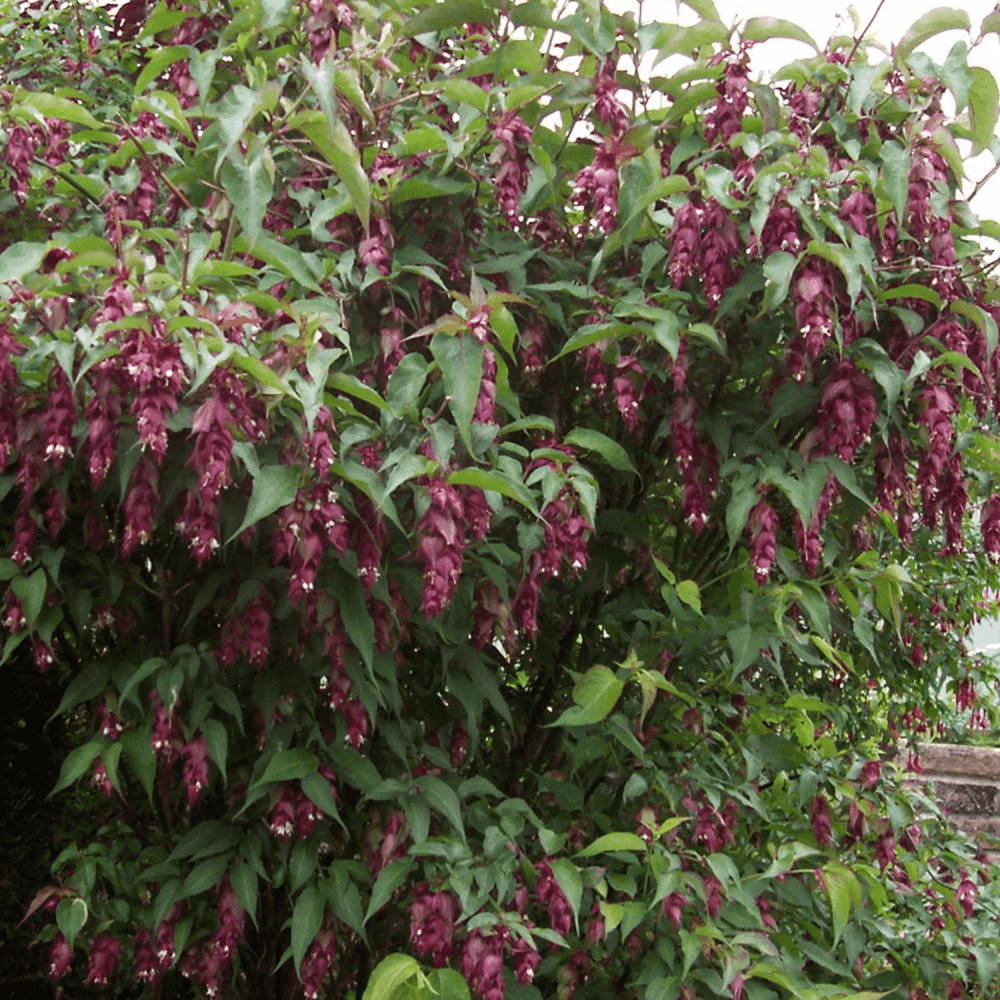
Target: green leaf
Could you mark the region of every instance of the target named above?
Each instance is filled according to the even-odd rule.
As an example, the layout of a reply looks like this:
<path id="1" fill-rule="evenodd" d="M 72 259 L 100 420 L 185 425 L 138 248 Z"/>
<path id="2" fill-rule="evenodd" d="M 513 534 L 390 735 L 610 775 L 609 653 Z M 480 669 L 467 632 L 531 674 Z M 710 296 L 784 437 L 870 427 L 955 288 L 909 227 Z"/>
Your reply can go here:
<path id="1" fill-rule="evenodd" d="M 242 354 L 237 351 L 230 356 L 232 363 L 247 372 L 255 378 L 257 382 L 285 395 L 292 394 L 289 386 L 267 365 L 260 358 L 250 355 Z M 267 238 L 261 237 L 256 248 L 258 254 L 261 249 L 260 245 Z"/>
<path id="2" fill-rule="evenodd" d="M 260 26 L 265 29 L 276 27 L 283 22 L 291 8 L 293 0 L 262 0 L 261 8 L 264 16 Z"/>
<path id="3" fill-rule="evenodd" d="M 300 55 L 299 67 L 318 101 L 321 109 L 332 134 L 334 134 L 339 123 L 335 78 L 337 70 L 334 59 L 335 51 L 328 51 L 320 64 L 316 65 L 304 51 Z"/>
<path id="4" fill-rule="evenodd" d="M 94 129 L 103 129 L 103 125 L 80 105 L 64 97 L 40 92 L 31 92 L 19 90 L 15 96 L 15 103 L 33 109 L 46 118 L 53 118 Z"/>
<path id="5" fill-rule="evenodd" d="M 636 834 L 627 832 L 603 834 L 581 851 L 576 853 L 575 857 L 590 857 L 603 853 L 618 851 L 638 851 L 645 852 L 647 848 L 646 842 Z"/>
<path id="6" fill-rule="evenodd" d="M 439 332 L 431 340 L 431 351 L 440 368 L 450 409 L 458 431 L 467 448 L 472 451 L 470 429 L 482 378 L 483 347 L 472 335 L 452 336 Z"/>
<path id="7" fill-rule="evenodd" d="M 964 41 L 959 41 L 954 44 L 941 68 L 941 76 L 955 97 L 956 105 L 956 112 L 961 112 L 967 105 L 969 88 L 972 83 L 973 78 L 967 63 L 968 47 Z"/>
<path id="8" fill-rule="evenodd" d="M 72 950 L 76 938 L 86 923 L 89 914 L 86 902 L 81 897 L 65 897 L 60 900 L 56 909 L 56 921 L 59 928 Z"/>
<path id="9" fill-rule="evenodd" d="M 457 794 L 454 789 L 440 778 L 425 775 L 413 780 L 412 787 L 417 790 L 426 800 L 429 806 L 437 813 L 447 818 L 461 838 L 465 840 L 465 832 L 461 808 Z"/>
<path id="10" fill-rule="evenodd" d="M 789 21 L 770 16 L 749 18 L 742 32 L 742 40 L 762 41 L 772 38 L 785 38 L 804 42 L 818 52 L 819 48 L 810 35 L 801 27 Z"/>
<path id="11" fill-rule="evenodd" d="M 907 283 L 879 292 L 879 298 L 883 301 L 889 301 L 899 298 L 917 298 L 931 303 L 939 310 L 942 306 L 942 301 L 938 292 L 928 286 L 912 283 Z"/>
<path id="12" fill-rule="evenodd" d="M 371 190 L 368 178 L 361 164 L 359 154 L 349 133 L 343 123 L 338 120 L 333 128 L 320 111 L 304 111 L 295 115 L 288 123 L 290 128 L 298 129 L 309 138 L 339 176 L 365 231 L 369 228 L 371 204 Z"/>
<path id="13" fill-rule="evenodd" d="M 974 945 L 970 950 L 975 959 L 978 980 L 980 988 L 985 992 L 989 987 L 997 973 L 998 965 L 998 956 L 994 949 L 980 945 Z"/>
<path id="14" fill-rule="evenodd" d="M 1000 113 L 1000 93 L 996 80 L 990 71 L 981 67 L 972 67 L 970 71 L 972 75 L 972 82 L 969 89 L 970 113 L 974 143 L 971 155 L 975 156 L 984 150 L 990 148 Z"/>
<path id="15" fill-rule="evenodd" d="M 420 354 L 411 353 L 404 356 L 396 368 L 389 377 L 385 400 L 396 417 L 403 417 L 412 411 L 416 411 L 428 372 L 428 363 Z"/>
<path id="16" fill-rule="evenodd" d="M 950 303 L 951 310 L 965 316 L 974 322 L 977 327 L 985 334 L 988 352 L 991 356 L 997 346 L 998 340 L 998 330 L 996 322 L 991 314 L 974 303 L 963 299 L 953 299 Z"/>
<path id="17" fill-rule="evenodd" d="M 261 468 L 258 475 L 253 478 L 253 488 L 244 518 L 240 526 L 229 539 L 230 542 L 249 527 L 278 510 L 294 502 L 297 493 L 300 472 L 296 466 L 276 465 Z"/>
<path id="18" fill-rule="evenodd" d="M 866 99 L 873 91 L 873 84 L 884 77 L 890 68 L 890 64 L 887 60 L 877 64 L 855 62 L 851 69 L 851 82 L 846 101 L 848 109 L 856 115 L 861 115 Z"/>
<path id="19" fill-rule="evenodd" d="M 915 21 L 895 46 L 894 59 L 897 65 L 906 61 L 914 50 L 930 38 L 945 31 L 959 29 L 970 30 L 971 26 L 968 14 L 961 9 L 939 7 L 932 10 Z"/>
<path id="20" fill-rule="evenodd" d="M 766 313 L 772 311 L 782 304 L 787 297 L 794 272 L 799 258 L 795 255 L 782 251 L 778 251 L 769 255 L 763 265 L 763 272 L 765 280 L 765 291 L 762 311 Z"/>
<path id="21" fill-rule="evenodd" d="M 568 858 L 562 857 L 554 860 L 551 865 L 556 881 L 568 900 L 574 916 L 574 922 L 578 927 L 579 919 L 579 913 L 582 901 L 583 885 L 579 869 Z"/>
<path id="22" fill-rule="evenodd" d="M 589 669 L 577 682 L 573 690 L 573 698 L 576 705 L 565 710 L 556 721 L 549 725 L 555 726 L 581 726 L 599 722 L 609 715 L 621 695 L 624 685 L 608 667 L 598 665 Z"/>
<path id="23" fill-rule="evenodd" d="M 230 870 L 229 879 L 239 904 L 250 916 L 256 926 L 256 915 L 258 892 L 258 877 L 252 866 L 246 860 L 242 860 Z"/>
<path id="24" fill-rule="evenodd" d="M 564 440 L 565 444 L 595 452 L 610 466 L 618 470 L 638 475 L 636 470 L 627 452 L 620 444 L 601 432 L 585 428 L 577 428 L 569 433 Z"/>
<path id="25" fill-rule="evenodd" d="M 883 143 L 880 153 L 880 157 L 883 164 L 883 177 L 886 193 L 893 205 L 899 225 L 905 225 L 909 183 L 910 158 L 908 150 L 892 139 Z"/>
<path id="26" fill-rule="evenodd" d="M 412 956 L 396 953 L 386 956 L 374 969 L 368 981 L 362 1000 L 394 1000 L 398 989 L 412 979 L 420 974 L 420 966 Z"/>
<path id="27" fill-rule="evenodd" d="M 16 242 L 7 247 L 0 255 L 0 283 L 4 283 L 19 280 L 27 274 L 37 271 L 48 249 L 46 243 Z"/>
<path id="28" fill-rule="evenodd" d="M 21 604 L 21 608 L 29 628 L 34 628 L 45 602 L 46 581 L 44 569 L 37 569 L 29 576 L 16 576 L 10 583 Z"/>
<path id="29" fill-rule="evenodd" d="M 514 347 L 518 337 L 518 329 L 516 319 L 506 305 L 500 304 L 490 311 L 490 324 L 505 352 L 510 356 L 514 357 Z"/>
<path id="30" fill-rule="evenodd" d="M 305 774 L 300 780 L 302 788 L 309 799 L 329 816 L 337 821 L 346 831 L 346 827 L 341 818 L 330 786 L 330 782 L 316 771 Z"/>
<path id="31" fill-rule="evenodd" d="M 401 204 L 411 201 L 469 193 L 474 190 L 474 185 L 471 181 L 453 177 L 419 176 L 404 180 L 393 190 L 391 199 L 394 204 Z"/>
<path id="32" fill-rule="evenodd" d="M 96 663 L 91 664 L 75 677 L 66 690 L 57 708 L 48 721 L 75 707 L 82 702 L 91 700 L 107 686 L 110 676 L 110 664 L 103 660 Z"/>
<path id="33" fill-rule="evenodd" d="M 364 920 L 365 924 L 384 906 L 388 903 L 398 888 L 402 886 L 414 866 L 414 861 L 409 858 L 399 858 L 385 866 L 380 872 L 373 886 Z"/>
<path id="34" fill-rule="evenodd" d="M 128 730 L 122 733 L 119 739 L 131 768 L 145 791 L 148 799 L 152 804 L 157 764 L 157 758 L 151 744 L 152 733 L 149 726 L 140 729 Z"/>
<path id="35" fill-rule="evenodd" d="M 259 153 L 247 162 L 238 157 L 227 159 L 221 169 L 220 180 L 226 195 L 232 203 L 235 213 L 247 236 L 251 251 L 261 235 L 263 219 L 273 193 L 273 185 L 263 154 Z"/>
<path id="36" fill-rule="evenodd" d="M 497 492 L 520 503 L 535 515 L 539 513 L 533 495 L 522 483 L 500 472 L 471 468 L 457 470 L 449 474 L 447 480 L 448 484 L 466 485 Z"/>
<path id="37" fill-rule="evenodd" d="M 421 34 L 446 30 L 452 28 L 465 27 L 466 24 L 491 24 L 497 13 L 494 7 L 475 0 L 449 0 L 445 3 L 434 3 L 424 10 L 406 20 L 402 25 L 401 32 L 402 37 L 414 37 Z"/>
<path id="38" fill-rule="evenodd" d="M 198 859 L 217 855 L 234 847 L 238 839 L 237 830 L 223 820 L 209 820 L 199 823 L 187 832 L 176 845 L 170 855 L 168 861 L 184 858 Z"/>
<path id="39" fill-rule="evenodd" d="M 306 288 L 317 293 L 322 291 L 315 277 L 309 268 L 302 253 L 294 247 L 263 234 L 252 247 L 254 255 L 274 267 Z M 287 386 L 282 383 L 278 385 L 284 391 L 288 391 Z M 244 250 L 248 251 L 252 249 L 248 245 Z"/>
<path id="40" fill-rule="evenodd" d="M 184 881 L 184 897 L 188 898 L 205 893 L 219 884 L 229 865 L 232 855 L 232 851 L 211 857 L 195 866 Z"/>
<path id="41" fill-rule="evenodd" d="M 161 657 L 154 657 L 145 661 L 130 673 L 125 684 L 121 689 L 120 702 L 124 703 L 131 699 L 137 707 L 141 707 L 136 693 L 140 684 L 158 670 L 167 665 L 167 661 Z"/>
<path id="42" fill-rule="evenodd" d="M 358 650 L 370 674 L 372 673 L 375 647 L 375 631 L 374 622 L 367 606 L 365 596 L 359 583 L 354 579 L 342 586 L 339 593 L 340 611 L 344 626 L 350 640 Z"/>
<path id="43" fill-rule="evenodd" d="M 297 975 L 301 976 L 301 963 L 322 925 L 326 904 L 325 898 L 315 886 L 308 886 L 303 891 L 296 902 L 293 912 L 291 926 L 291 944 L 293 961 Z"/>
<path id="44" fill-rule="evenodd" d="M 852 253 L 845 250 L 842 245 L 814 239 L 810 241 L 806 248 L 807 252 L 823 258 L 836 266 L 843 273 L 847 286 L 848 294 L 853 301 L 857 298 L 861 290 L 861 275 L 858 261 Z"/>
<path id="45" fill-rule="evenodd" d="M 442 968 L 431 971 L 427 977 L 430 989 L 433 993 L 433 1000 L 472 1000 L 469 987 L 462 975 L 456 970 L 448 968 Z"/>
<path id="46" fill-rule="evenodd" d="M 488 108 L 489 95 L 483 91 L 481 87 L 469 80 L 460 78 L 451 78 L 443 82 L 440 88 L 443 97 L 455 103 L 464 102 L 484 114 Z"/>
<path id="47" fill-rule="evenodd" d="M 363 940 L 367 940 L 364 925 L 364 913 L 359 891 L 351 876 L 360 865 L 356 862 L 342 860 L 333 862 L 330 867 L 331 876 L 320 883 L 319 889 L 330 905 L 335 916 L 357 932 Z M 363 876 L 368 878 L 368 873 L 362 868 Z"/>
<path id="48" fill-rule="evenodd" d="M 218 176 L 220 169 L 232 150 L 236 147 L 261 106 L 261 99 L 257 91 L 237 83 L 214 105 L 209 110 L 216 118 L 222 141 L 216 159 L 213 171 L 213 176 Z"/>
<path id="49" fill-rule="evenodd" d="M 201 730 L 205 737 L 209 752 L 214 762 L 221 773 L 224 785 L 226 784 L 227 774 L 226 766 L 228 743 L 228 733 L 226 727 L 221 721 L 214 719 L 206 719 L 201 726 Z"/>
<path id="50" fill-rule="evenodd" d="M 366 758 L 361 756 L 352 748 L 344 747 L 337 747 L 330 750 L 338 776 L 355 788 L 366 794 L 381 784 L 383 779 L 373 763 Z"/>
<path id="51" fill-rule="evenodd" d="M 334 75 L 334 81 L 337 92 L 343 96 L 358 111 L 365 123 L 371 126 L 375 126 L 375 119 L 367 100 L 357 70 L 341 61 Z"/>
<path id="52" fill-rule="evenodd" d="M 156 49 L 137 78 L 134 88 L 134 92 L 137 96 L 141 94 L 149 84 L 158 79 L 166 68 L 176 62 L 189 57 L 192 51 L 189 46 L 163 46 Z"/>
<path id="53" fill-rule="evenodd" d="M 718 12 L 713 0 L 679 0 L 686 6 L 693 10 L 703 20 L 711 20 L 716 21 L 720 20 Z"/>
<path id="54" fill-rule="evenodd" d="M 318 862 L 318 842 L 313 838 L 309 838 L 305 841 L 297 842 L 292 849 L 288 863 L 289 891 L 294 894 L 312 875 L 316 870 Z"/>
<path id="55" fill-rule="evenodd" d="M 93 741 L 76 748 L 68 754 L 62 765 L 59 777 L 53 789 L 49 794 L 54 795 L 81 778 L 91 767 L 106 745 L 104 741 Z"/>
<path id="56" fill-rule="evenodd" d="M 838 943 L 850 916 L 852 905 L 860 906 L 863 900 L 863 890 L 854 872 L 839 861 L 831 860 L 822 869 L 823 878 L 830 902 L 834 935 L 834 945 Z"/>
<path id="57" fill-rule="evenodd" d="M 697 583 L 692 580 L 683 580 L 677 583 L 676 588 L 677 595 L 679 599 L 690 607 L 700 615 L 702 614 L 702 609 L 700 589 Z"/>
<path id="58" fill-rule="evenodd" d="M 267 764 L 261 777 L 254 782 L 255 786 L 275 782 L 302 779 L 308 774 L 316 771 L 318 763 L 316 756 L 310 751 L 300 748 L 276 751 Z"/>
<path id="59" fill-rule="evenodd" d="M 335 371 L 328 375 L 328 388 L 333 391 L 346 393 L 387 412 L 391 412 L 391 408 L 378 393 L 355 376 Z"/>

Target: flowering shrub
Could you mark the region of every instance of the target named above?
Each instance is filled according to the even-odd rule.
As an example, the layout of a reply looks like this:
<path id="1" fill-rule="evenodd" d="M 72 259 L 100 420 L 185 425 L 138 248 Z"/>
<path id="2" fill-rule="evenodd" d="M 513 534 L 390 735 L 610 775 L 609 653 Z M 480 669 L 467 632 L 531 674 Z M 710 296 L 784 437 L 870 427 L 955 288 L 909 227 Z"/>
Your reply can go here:
<path id="1" fill-rule="evenodd" d="M 942 718 L 941 691 L 967 712 L 992 668 L 964 657 L 964 637 L 998 578 L 998 294 L 980 238 L 1000 236 L 962 197 L 961 139 L 996 152 L 997 84 L 959 42 L 940 68 L 917 49 L 933 33 L 970 26 L 964 13 L 940 8 L 911 27 L 889 58 L 858 36 L 818 47 L 795 24 L 762 17 L 730 31 L 703 0 L 689 25 L 642 23 L 601 6 L 304 0 L 72 8 L 43 1 L 6 9 L 18 33 L 0 36 L 0 634 L 4 674 L 60 680 L 56 717 L 79 739 L 54 779 L 56 800 L 85 785 L 97 803 L 25 906 L 37 965 L 57 981 L 159 996 L 404 998 L 919 998 L 995 996 L 1000 894 L 978 850 L 880 758 L 879 738 L 929 736 Z M 770 84 L 753 79 L 753 47 L 779 35 L 802 40 L 805 55 Z M 1000 15 L 990 14 L 971 43 L 995 43 Z"/>

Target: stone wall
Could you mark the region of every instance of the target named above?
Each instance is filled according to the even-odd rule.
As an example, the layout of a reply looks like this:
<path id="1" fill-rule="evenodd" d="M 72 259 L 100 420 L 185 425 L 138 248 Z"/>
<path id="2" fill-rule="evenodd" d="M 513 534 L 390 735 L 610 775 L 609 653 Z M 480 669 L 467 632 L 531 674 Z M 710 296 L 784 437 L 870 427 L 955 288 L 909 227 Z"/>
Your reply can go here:
<path id="1" fill-rule="evenodd" d="M 1000 748 L 993 748 L 943 744 L 920 744 L 919 755 L 923 769 L 919 776 L 910 776 L 907 781 L 921 785 L 931 784 L 938 802 L 949 812 L 957 826 L 971 834 L 985 834 L 1000 838 Z M 1000 849 L 986 836 L 986 841 L 994 858 L 1000 858 Z"/>

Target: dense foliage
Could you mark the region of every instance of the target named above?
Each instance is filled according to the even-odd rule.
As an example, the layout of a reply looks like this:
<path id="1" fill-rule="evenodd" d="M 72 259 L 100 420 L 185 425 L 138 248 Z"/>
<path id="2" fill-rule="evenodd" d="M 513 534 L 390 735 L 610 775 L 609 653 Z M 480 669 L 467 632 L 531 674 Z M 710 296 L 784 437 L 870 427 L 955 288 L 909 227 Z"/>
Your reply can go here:
<path id="1" fill-rule="evenodd" d="M 68 825 L 47 883 L 25 899 L 36 964 L 55 979 L 149 996 L 425 998 L 944 998 L 995 995 L 1000 894 L 973 846 L 879 759 L 879 736 L 925 737 L 938 722 L 942 695 L 988 726 L 978 694 L 992 675 L 962 647 L 1000 557 L 998 294 L 980 238 L 1000 235 L 960 197 L 964 148 L 996 154 L 997 84 L 958 41 L 941 67 L 918 50 L 932 34 L 970 26 L 965 13 L 941 8 L 918 21 L 887 55 L 856 34 L 818 48 L 799 27 L 765 17 L 728 29 L 707 0 L 687 0 L 687 25 L 639 22 L 597 4 L 257 0 L 101 7 L 7 3 L 0 33 L 0 590 L 5 691 L 41 675 L 63 693 L 49 728 L 76 739 L 56 781 L 54 804 L 96 784 L 90 808 Z M 776 36 L 802 40 L 804 56 L 768 84 L 751 79 L 752 47 Z M 967 37 L 976 45 L 1000 32 L 996 13 Z"/>

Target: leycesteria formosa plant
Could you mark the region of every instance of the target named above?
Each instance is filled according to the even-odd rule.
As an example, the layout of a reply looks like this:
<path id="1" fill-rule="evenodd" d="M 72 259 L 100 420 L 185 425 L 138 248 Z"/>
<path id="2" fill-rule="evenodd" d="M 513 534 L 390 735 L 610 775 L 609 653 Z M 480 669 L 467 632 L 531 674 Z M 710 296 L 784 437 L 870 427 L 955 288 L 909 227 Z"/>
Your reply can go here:
<path id="1" fill-rule="evenodd" d="M 1000 889 L 977 844 L 958 834 L 919 786 L 920 745 L 958 712 L 977 730 L 992 726 L 992 664 L 966 650 L 970 625 L 995 611 L 1000 581 L 1000 300 L 991 252 L 1000 224 L 978 219 L 964 155 L 999 151 L 997 80 L 968 57 L 997 57 L 1000 13 L 974 26 L 963 11 L 938 7 L 904 32 L 888 54 L 856 29 L 821 46 L 794 24 L 765 16 L 726 26 L 709 0 L 686 0 L 673 23 L 587 1 L 237 0 L 90 5 L 2 0 L 0 63 L 0 677 L 59 682 L 49 727 L 73 745 L 53 780 L 53 809 L 66 808 L 46 881 L 17 887 L 28 963 L 66 988 L 151 997 L 557 1000 L 809 1000 L 996 996 Z M 762 80 L 753 57 L 775 37 L 799 42 L 799 58 Z M 945 30 L 958 39 L 939 66 L 919 46 Z M 911 741 L 894 763 L 882 755 L 897 738 Z"/>

